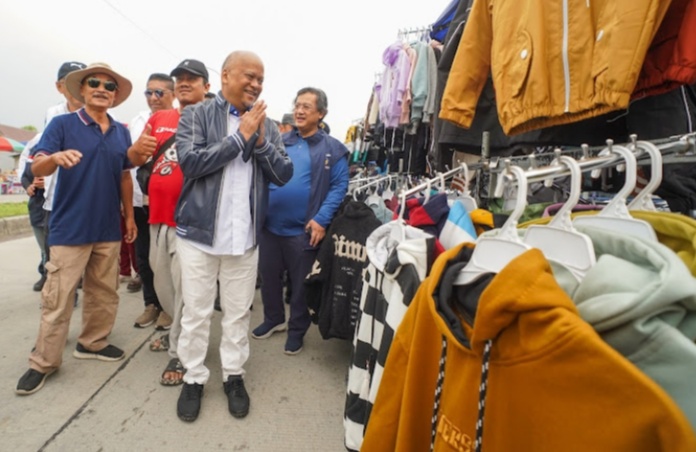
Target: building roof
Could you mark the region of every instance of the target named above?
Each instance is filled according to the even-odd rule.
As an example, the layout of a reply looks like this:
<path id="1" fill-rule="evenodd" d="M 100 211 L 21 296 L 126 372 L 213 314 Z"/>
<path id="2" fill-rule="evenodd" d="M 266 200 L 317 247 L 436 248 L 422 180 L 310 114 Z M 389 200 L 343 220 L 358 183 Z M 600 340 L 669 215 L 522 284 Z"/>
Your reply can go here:
<path id="1" fill-rule="evenodd" d="M 0 125 L 0 136 L 3 136 L 25 143 L 34 137 L 37 133 L 37 132 L 25 130 L 23 129 L 1 124 Z"/>

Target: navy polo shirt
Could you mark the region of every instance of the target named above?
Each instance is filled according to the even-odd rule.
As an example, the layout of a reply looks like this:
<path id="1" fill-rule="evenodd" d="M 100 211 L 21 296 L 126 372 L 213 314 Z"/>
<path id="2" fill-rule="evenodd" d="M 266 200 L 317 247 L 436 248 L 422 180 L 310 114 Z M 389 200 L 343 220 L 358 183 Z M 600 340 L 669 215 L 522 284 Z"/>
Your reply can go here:
<path id="1" fill-rule="evenodd" d="M 57 116 L 49 123 L 36 147 L 36 154 L 49 155 L 63 150 L 74 149 L 82 152 L 82 159 L 77 165 L 69 169 L 59 168 L 49 226 L 48 244 L 52 246 L 59 245 L 80 245 L 101 242 L 121 241 L 120 216 L 121 194 L 121 178 L 123 171 L 133 167 L 127 157 L 127 150 L 131 144 L 130 135 L 126 127 L 109 116 L 111 124 L 105 134 L 83 108 L 74 113 Z"/>

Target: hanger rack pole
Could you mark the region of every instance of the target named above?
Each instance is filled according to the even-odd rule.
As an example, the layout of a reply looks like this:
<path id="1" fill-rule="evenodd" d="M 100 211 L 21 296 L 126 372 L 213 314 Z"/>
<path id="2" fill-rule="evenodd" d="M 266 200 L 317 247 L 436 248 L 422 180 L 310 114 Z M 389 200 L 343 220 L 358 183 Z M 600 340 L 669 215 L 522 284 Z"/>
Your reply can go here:
<path id="1" fill-rule="evenodd" d="M 354 191 L 361 191 L 366 189 L 370 187 L 378 185 L 393 178 L 395 176 L 389 175 L 383 175 L 381 176 L 380 176 L 376 179 L 370 181 L 365 184 L 358 186 L 354 188 Z"/>
<path id="2" fill-rule="evenodd" d="M 691 134 L 682 135 L 656 140 L 645 140 L 655 144 L 664 156 L 670 156 L 674 155 L 675 159 L 682 158 L 688 158 L 689 156 L 684 156 L 685 153 L 696 153 L 696 133 L 689 133 Z M 568 155 L 577 159 L 579 157 L 586 158 L 591 154 L 595 154 L 607 148 L 607 146 L 595 146 L 591 147 L 584 145 L 580 147 L 566 148 L 561 151 L 561 155 Z M 532 155 L 518 156 L 505 158 L 499 160 L 509 160 L 513 163 L 525 167 L 527 163 L 536 158 L 550 157 L 554 157 L 554 154 L 530 154 Z M 625 147 L 634 148 L 637 138 L 634 134 L 632 142 L 626 143 L 614 143 Z M 649 160 L 647 153 L 642 153 L 636 157 L 640 160 Z M 613 157 L 607 162 L 607 166 L 620 159 Z"/>
<path id="3" fill-rule="evenodd" d="M 583 155 L 578 161 L 583 172 L 613 166 L 622 161 L 621 157 L 615 154 L 604 156 L 588 157 L 591 153 L 606 149 L 614 144 L 602 147 L 592 147 L 584 146 L 579 149 L 563 150 L 547 156 L 554 157 L 558 155 L 570 155 L 575 157 L 580 151 Z M 672 138 L 652 141 L 663 155 L 675 155 L 673 162 L 681 157 L 676 157 L 677 154 L 696 151 L 696 133 Z M 563 166 L 553 166 L 531 167 L 526 171 L 529 182 L 540 182 L 550 177 L 562 177 L 570 175 L 570 171 Z M 540 156 L 533 154 L 529 156 L 505 158 L 503 162 L 525 167 L 520 163 L 533 163 Z M 638 149 L 636 157 L 640 161 L 649 159 L 648 153 Z M 498 167 L 492 165 L 495 169 L 488 165 L 489 172 L 501 172 L 505 170 L 505 164 Z M 630 143 L 620 145 L 636 150 L 635 140 Z"/>
<path id="4" fill-rule="evenodd" d="M 527 170 L 527 178 L 529 182 L 540 182 L 550 177 L 561 177 L 570 175 L 570 171 L 564 166 L 545 166 Z M 600 157 L 592 157 L 579 160 L 578 163 L 583 172 L 604 168 L 615 165 L 623 160 L 620 155 L 614 154 Z M 672 142 L 660 145 L 656 145 L 661 152 L 668 150 L 671 152 L 678 152 L 690 149 L 689 143 L 683 142 Z M 641 157 L 649 158 L 648 153 L 640 150 L 640 154 L 635 157 Z"/>
<path id="5" fill-rule="evenodd" d="M 401 196 L 407 197 L 410 195 L 417 193 L 424 189 L 428 187 L 437 186 L 441 178 L 448 179 L 459 173 L 463 171 L 463 166 L 459 166 L 442 174 L 438 174 L 436 177 L 429 179 L 422 183 L 410 189 L 403 192 Z M 468 167 L 472 169 L 480 168 L 482 165 L 473 165 Z"/>

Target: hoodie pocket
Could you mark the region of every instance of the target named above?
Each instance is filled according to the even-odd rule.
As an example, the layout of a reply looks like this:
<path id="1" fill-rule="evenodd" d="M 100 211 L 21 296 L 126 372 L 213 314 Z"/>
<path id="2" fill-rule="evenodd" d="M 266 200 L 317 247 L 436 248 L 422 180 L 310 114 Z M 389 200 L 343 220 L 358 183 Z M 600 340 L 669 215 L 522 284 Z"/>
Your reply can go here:
<path id="1" fill-rule="evenodd" d="M 510 84 L 512 97 L 517 97 L 521 95 L 524 87 L 528 78 L 532 62 L 533 54 L 533 46 L 530 34 L 525 30 L 521 30 L 514 44 L 507 76 Z"/>

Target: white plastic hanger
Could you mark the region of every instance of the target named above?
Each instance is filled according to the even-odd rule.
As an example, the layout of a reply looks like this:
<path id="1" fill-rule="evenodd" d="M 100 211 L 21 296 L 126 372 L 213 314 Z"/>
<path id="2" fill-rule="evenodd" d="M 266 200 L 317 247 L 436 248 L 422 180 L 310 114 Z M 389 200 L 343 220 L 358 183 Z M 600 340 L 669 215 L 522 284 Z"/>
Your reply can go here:
<path id="1" fill-rule="evenodd" d="M 378 204 L 381 199 L 380 195 L 377 193 L 380 184 L 378 183 L 369 189 L 368 195 L 365 201 L 365 202 L 368 206 Z"/>
<path id="2" fill-rule="evenodd" d="M 607 205 L 596 215 L 578 216 L 573 221 L 573 226 L 584 225 L 608 229 L 623 234 L 627 234 L 652 241 L 658 241 L 654 230 L 650 224 L 643 220 L 635 219 L 630 215 L 626 203 L 626 199 L 635 189 L 637 174 L 637 163 L 635 155 L 626 147 L 609 144 L 609 151 L 621 155 L 626 162 L 625 183 L 622 188 Z"/>
<path id="3" fill-rule="evenodd" d="M 478 209 L 477 201 L 470 193 L 469 186 L 470 180 L 468 167 L 466 163 L 462 162 L 461 164 L 461 171 L 463 175 L 464 181 L 464 190 L 460 196 L 456 198 L 462 202 L 465 208 L 469 212 Z"/>
<path id="4" fill-rule="evenodd" d="M 578 232 L 573 226 L 571 219 L 572 208 L 576 205 L 580 197 L 582 186 L 582 171 L 577 161 L 569 156 L 560 156 L 558 160 L 560 164 L 566 166 L 571 172 L 569 197 L 548 225 L 532 225 L 527 228 L 522 242 L 542 251 L 548 260 L 558 262 L 567 268 L 575 277 L 580 282 L 587 272 L 596 262 L 596 257 L 591 239 L 585 234 Z"/>
<path id="5" fill-rule="evenodd" d="M 386 201 L 387 200 L 391 200 L 394 195 L 392 188 L 393 181 L 392 180 L 392 175 L 387 175 L 387 184 L 385 188 L 382 193 L 382 199 Z"/>
<path id="6" fill-rule="evenodd" d="M 439 181 L 439 186 L 438 188 L 440 192 L 444 193 L 447 189 L 445 180 L 444 173 L 438 171 L 437 176 L 437 177 Z"/>
<path id="7" fill-rule="evenodd" d="M 406 209 L 406 194 L 407 190 L 403 187 L 399 195 L 400 200 L 399 211 L 398 219 L 402 222 L 404 222 L 404 213 Z"/>
<path id="8" fill-rule="evenodd" d="M 531 248 L 530 246 L 522 242 L 517 232 L 517 224 L 524 211 L 527 201 L 527 178 L 523 169 L 517 166 L 512 165 L 508 169 L 516 179 L 518 188 L 515 206 L 508 219 L 499 231 L 498 235 L 494 237 L 480 236 L 477 240 L 471 259 L 459 273 L 454 281 L 454 285 L 468 284 L 484 273 L 498 273 L 513 259 Z"/>
<path id="9" fill-rule="evenodd" d="M 640 193 L 628 205 L 628 210 L 658 211 L 652 201 L 652 195 L 659 186 L 662 180 L 662 155 L 659 149 L 652 143 L 645 141 L 637 141 L 636 146 L 645 150 L 650 155 L 651 165 L 651 173 L 650 180 Z"/>
<path id="10" fill-rule="evenodd" d="M 432 179 L 427 179 L 425 183 L 426 185 L 424 197 L 423 205 L 427 204 L 430 199 L 432 187 Z"/>

